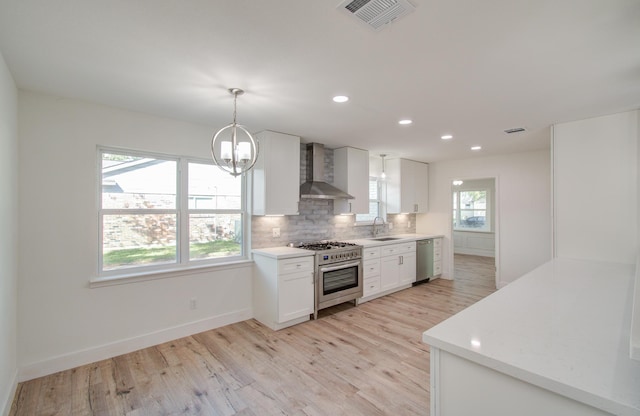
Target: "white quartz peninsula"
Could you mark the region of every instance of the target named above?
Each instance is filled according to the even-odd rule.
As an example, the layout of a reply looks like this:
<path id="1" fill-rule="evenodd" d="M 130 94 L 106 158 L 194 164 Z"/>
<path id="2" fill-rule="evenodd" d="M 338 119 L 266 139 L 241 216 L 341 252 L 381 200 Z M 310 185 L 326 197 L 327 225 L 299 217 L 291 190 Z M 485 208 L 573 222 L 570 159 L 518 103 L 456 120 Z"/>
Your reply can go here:
<path id="1" fill-rule="evenodd" d="M 423 335 L 423 341 L 431 346 L 431 416 L 442 416 L 480 414 L 503 415 L 640 415 L 640 361 L 630 358 L 630 339 L 634 281 L 634 266 L 630 265 L 566 259 L 555 259 L 427 331 Z"/>

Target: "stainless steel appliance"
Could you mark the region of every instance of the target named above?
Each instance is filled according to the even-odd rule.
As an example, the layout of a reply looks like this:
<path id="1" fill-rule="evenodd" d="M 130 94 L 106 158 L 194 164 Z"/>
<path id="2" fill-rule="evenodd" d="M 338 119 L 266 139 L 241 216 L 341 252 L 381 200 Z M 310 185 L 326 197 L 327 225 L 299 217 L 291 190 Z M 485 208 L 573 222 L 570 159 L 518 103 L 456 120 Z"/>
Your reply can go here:
<path id="1" fill-rule="evenodd" d="M 356 244 L 331 241 L 321 241 L 323 242 L 304 243 L 297 247 L 315 251 L 315 288 L 314 319 L 317 319 L 318 311 L 321 309 L 359 298 L 363 296 L 363 282 L 362 247 Z"/>
<path id="2" fill-rule="evenodd" d="M 416 243 L 416 257 L 417 261 L 416 276 L 416 282 L 413 283 L 414 286 L 418 284 L 429 282 L 430 278 L 434 276 L 433 270 L 434 258 L 434 243 L 433 239 L 427 239 L 425 240 L 418 240 Z"/>

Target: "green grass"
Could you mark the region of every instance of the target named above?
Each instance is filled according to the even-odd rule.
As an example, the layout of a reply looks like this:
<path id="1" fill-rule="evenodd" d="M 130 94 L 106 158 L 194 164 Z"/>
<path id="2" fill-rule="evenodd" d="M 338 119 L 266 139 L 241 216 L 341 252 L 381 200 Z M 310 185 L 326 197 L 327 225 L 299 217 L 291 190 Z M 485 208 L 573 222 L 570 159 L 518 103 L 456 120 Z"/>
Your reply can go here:
<path id="1" fill-rule="evenodd" d="M 103 264 L 105 268 L 111 268 L 121 266 L 125 266 L 142 265 L 159 262 L 167 262 L 176 260 L 176 250 L 175 246 L 168 246 L 167 247 L 131 248 L 114 250 L 104 253 Z M 193 259 L 199 259 L 211 257 L 221 257 L 230 254 L 240 254 L 241 250 L 241 245 L 234 241 L 219 240 L 215 241 L 202 243 L 195 243 L 190 245 L 190 257 Z"/>

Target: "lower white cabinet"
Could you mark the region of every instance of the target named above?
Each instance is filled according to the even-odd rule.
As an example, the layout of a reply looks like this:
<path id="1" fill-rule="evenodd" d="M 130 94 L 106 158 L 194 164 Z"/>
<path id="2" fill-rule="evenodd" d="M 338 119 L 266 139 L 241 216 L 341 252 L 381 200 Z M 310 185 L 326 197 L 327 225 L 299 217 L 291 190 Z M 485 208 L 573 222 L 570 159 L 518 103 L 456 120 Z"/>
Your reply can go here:
<path id="1" fill-rule="evenodd" d="M 381 283 L 380 274 L 380 247 L 371 247 L 369 248 L 363 248 L 363 297 L 367 297 L 375 294 L 379 292 Z"/>
<path id="2" fill-rule="evenodd" d="M 399 243 L 363 248 L 363 278 L 364 284 L 362 301 L 366 301 L 407 287 L 416 280 L 416 244 L 414 240 L 409 242 Z"/>
<path id="3" fill-rule="evenodd" d="M 381 246 L 381 290 L 384 291 L 399 286 L 413 283 L 416 279 L 416 244 L 414 240 L 411 242 Z"/>
<path id="4" fill-rule="evenodd" d="M 254 287 L 253 295 L 254 317 L 260 322 L 274 330 L 280 329 L 309 320 L 314 311 L 314 260 L 313 255 L 293 258 L 281 259 L 254 254 L 254 273 L 253 277 Z"/>

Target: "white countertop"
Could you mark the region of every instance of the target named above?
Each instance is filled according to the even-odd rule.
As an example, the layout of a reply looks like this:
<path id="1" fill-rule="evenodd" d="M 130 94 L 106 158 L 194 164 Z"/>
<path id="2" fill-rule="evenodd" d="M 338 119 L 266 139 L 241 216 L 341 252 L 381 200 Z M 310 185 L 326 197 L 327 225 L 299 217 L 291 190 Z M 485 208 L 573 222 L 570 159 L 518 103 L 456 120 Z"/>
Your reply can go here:
<path id="1" fill-rule="evenodd" d="M 252 250 L 253 255 L 254 254 L 280 259 L 299 257 L 308 256 L 313 256 L 315 252 L 306 249 L 294 248 L 286 246 L 280 246 L 278 247 L 272 247 L 268 248 L 256 249 Z"/>
<path id="2" fill-rule="evenodd" d="M 377 236 L 380 238 L 389 237 L 393 237 L 395 240 L 381 241 L 376 241 L 372 239 L 374 237 L 369 238 L 349 240 L 347 242 L 358 244 L 367 247 L 385 245 L 404 242 L 409 241 L 413 241 L 436 238 L 441 238 L 445 236 L 441 235 L 419 234 L 399 234 L 397 235 L 393 235 Z"/>
<path id="3" fill-rule="evenodd" d="M 427 331 L 423 335 L 424 342 L 495 370 L 592 406 L 619 415 L 640 415 L 640 362 L 630 358 L 630 336 L 634 281 L 634 267 L 629 265 L 565 259 L 555 259 Z"/>
<path id="4" fill-rule="evenodd" d="M 634 296 L 632 321 L 630 346 L 631 352 L 631 356 L 633 359 L 640 360 L 640 255 L 636 263 Z"/>
<path id="5" fill-rule="evenodd" d="M 275 247 L 271 247 L 251 250 L 253 254 L 265 256 L 279 259 L 290 258 L 314 255 L 313 251 L 285 246 L 279 246 Z M 348 242 L 368 247 L 388 244 L 401 243 L 407 241 L 415 241 L 424 239 L 444 237 L 440 235 L 408 234 L 398 234 L 400 235 L 380 236 L 381 237 L 393 237 L 397 239 L 386 241 L 376 241 L 368 239 L 364 239 L 346 240 Z"/>

